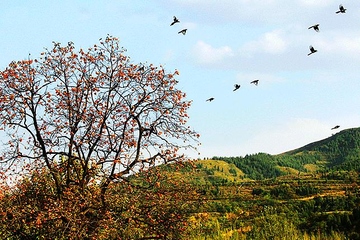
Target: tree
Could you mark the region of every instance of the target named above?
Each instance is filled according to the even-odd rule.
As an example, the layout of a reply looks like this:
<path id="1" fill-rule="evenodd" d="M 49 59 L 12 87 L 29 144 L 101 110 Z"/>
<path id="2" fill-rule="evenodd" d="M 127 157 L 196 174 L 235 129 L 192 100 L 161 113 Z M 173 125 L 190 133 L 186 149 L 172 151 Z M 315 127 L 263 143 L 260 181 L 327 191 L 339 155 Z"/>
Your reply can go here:
<path id="1" fill-rule="evenodd" d="M 104 40 L 100 39 L 100 43 L 88 49 L 76 51 L 74 43 L 70 42 L 64 46 L 54 42 L 53 48 L 45 50 L 38 59 L 31 59 L 11 62 L 7 68 L 0 72 L 0 130 L 6 134 L 5 147 L 0 157 L 2 175 L 10 181 L 16 181 L 21 176 L 31 176 L 45 174 L 47 180 L 42 184 L 48 184 L 51 197 L 54 201 L 61 201 L 68 198 L 69 191 L 76 192 L 75 196 L 87 196 L 94 185 L 98 186 L 96 194 L 101 205 L 97 207 L 105 214 L 109 205 L 107 192 L 111 184 L 126 181 L 130 175 L 146 170 L 157 165 L 186 160 L 186 156 L 181 153 L 183 148 L 195 148 L 199 135 L 187 125 L 187 111 L 192 102 L 185 100 L 186 94 L 175 88 L 178 81 L 174 78 L 180 72 L 166 73 L 162 66 L 156 67 L 151 64 L 133 64 L 120 46 L 117 38 L 108 35 Z"/>

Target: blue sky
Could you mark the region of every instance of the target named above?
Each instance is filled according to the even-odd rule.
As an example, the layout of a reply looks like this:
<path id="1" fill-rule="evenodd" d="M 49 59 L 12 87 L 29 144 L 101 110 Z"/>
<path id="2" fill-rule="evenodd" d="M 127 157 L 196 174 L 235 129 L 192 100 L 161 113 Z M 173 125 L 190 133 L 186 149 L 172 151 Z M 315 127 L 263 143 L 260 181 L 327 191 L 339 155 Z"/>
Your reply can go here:
<path id="1" fill-rule="evenodd" d="M 190 118 L 189 124 L 201 134 L 200 156 L 193 152 L 188 153 L 191 157 L 238 156 L 260 152 L 275 154 L 290 150 L 327 137 L 343 129 L 360 126 L 360 2 L 347 0 L 338 1 L 328 0 L 221 0 L 108 0 L 104 1 L 86 0 L 37 0 L 19 1 L 1 0 L 0 5 L 0 69 L 5 68 L 12 60 L 26 59 L 29 53 L 36 58 L 45 47 L 52 47 L 52 40 L 65 44 L 72 40 L 77 48 L 90 47 L 108 34 L 119 38 L 133 62 L 146 62 L 164 66 L 169 71 L 180 70 L 179 87 L 193 103 L 189 112 Z M 347 10 L 346 14 L 334 14 L 342 3 Z M 320 23 L 320 33 L 307 28 L 316 23 Z M 319 51 L 308 57 L 309 45 L 313 45 Z M 181 22 L 170 27 L 174 14 Z M 236 92 L 232 92 L 235 82 L 242 87 Z M 188 29 L 186 36 L 176 33 L 184 28 Z M 255 79 L 260 79 L 258 87 L 249 83 Z M 212 103 L 204 101 L 210 97 L 216 98 Z M 341 126 L 337 131 L 330 130 L 335 125 Z"/>

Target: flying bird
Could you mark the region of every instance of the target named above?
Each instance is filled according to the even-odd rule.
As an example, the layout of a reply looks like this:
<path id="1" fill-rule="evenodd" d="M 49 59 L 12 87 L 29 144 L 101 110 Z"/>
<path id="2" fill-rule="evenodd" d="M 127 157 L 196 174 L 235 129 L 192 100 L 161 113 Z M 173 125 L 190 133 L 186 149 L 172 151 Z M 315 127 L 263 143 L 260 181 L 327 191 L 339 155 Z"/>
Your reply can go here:
<path id="1" fill-rule="evenodd" d="M 187 29 L 184 29 L 178 32 L 179 35 L 180 33 L 184 35 L 186 34 Z"/>
<path id="2" fill-rule="evenodd" d="M 311 44 L 309 47 L 309 48 L 311 52 L 307 54 L 309 55 L 308 56 L 318 51 L 315 49 L 314 48 Z"/>
<path id="3" fill-rule="evenodd" d="M 180 22 L 176 17 L 175 15 L 173 18 L 173 22 L 169 25 L 171 26 L 175 24 Z"/>
<path id="4" fill-rule="evenodd" d="M 242 85 L 236 84 L 234 86 L 234 90 L 232 91 L 234 91 L 238 90 L 241 86 Z"/>
<path id="5" fill-rule="evenodd" d="M 210 102 L 214 100 L 214 98 L 212 97 L 208 99 L 205 101 L 209 101 Z"/>
<path id="6" fill-rule="evenodd" d="M 341 126 L 337 125 L 332 128 L 330 129 L 332 130 L 337 129 Z"/>
<path id="7" fill-rule="evenodd" d="M 249 83 L 252 84 L 253 84 L 257 86 L 259 82 L 259 80 L 254 80 Z"/>
<path id="8" fill-rule="evenodd" d="M 336 12 L 336 14 L 341 13 L 345 13 L 347 9 L 344 8 L 342 4 L 340 4 L 339 7 L 339 11 Z"/>
<path id="9" fill-rule="evenodd" d="M 319 32 L 319 24 L 316 24 L 307 28 L 309 29 L 313 28 L 316 32 Z"/>

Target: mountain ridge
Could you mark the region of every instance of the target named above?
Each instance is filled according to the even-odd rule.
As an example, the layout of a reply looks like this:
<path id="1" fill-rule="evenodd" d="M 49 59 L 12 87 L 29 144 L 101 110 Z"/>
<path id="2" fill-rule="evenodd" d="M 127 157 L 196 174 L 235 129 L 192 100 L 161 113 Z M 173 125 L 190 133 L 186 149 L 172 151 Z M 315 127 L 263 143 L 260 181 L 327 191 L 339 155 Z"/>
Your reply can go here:
<path id="1" fill-rule="evenodd" d="M 351 128 L 345 129 L 337 133 L 336 133 L 329 137 L 307 144 L 303 146 L 302 147 L 287 151 L 280 154 L 294 154 L 298 152 L 306 150 L 310 150 L 316 148 L 320 145 L 322 145 L 326 144 L 331 141 L 334 140 L 340 136 L 349 135 L 349 133 L 353 133 L 357 134 L 357 136 L 360 140 L 360 127 L 358 128 Z"/>
<path id="2" fill-rule="evenodd" d="M 264 153 L 259 153 L 247 155 L 243 157 L 222 157 L 214 156 L 212 160 L 223 161 L 234 166 L 245 174 L 241 177 L 255 180 L 259 180 L 277 177 L 285 175 L 303 172 L 306 173 L 312 172 L 351 171 L 360 171 L 360 128 L 349 128 L 341 131 L 327 138 L 307 144 L 299 148 L 275 155 Z M 217 169 L 211 166 L 210 162 L 205 163 L 200 160 L 197 165 L 202 169 L 206 169 L 208 173 L 216 174 Z"/>

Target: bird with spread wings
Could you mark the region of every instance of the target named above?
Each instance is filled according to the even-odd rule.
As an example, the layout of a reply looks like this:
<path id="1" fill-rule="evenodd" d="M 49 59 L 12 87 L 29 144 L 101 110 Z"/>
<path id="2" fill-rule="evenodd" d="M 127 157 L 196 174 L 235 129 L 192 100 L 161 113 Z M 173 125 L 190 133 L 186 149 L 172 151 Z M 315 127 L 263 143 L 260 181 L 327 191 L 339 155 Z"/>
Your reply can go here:
<path id="1" fill-rule="evenodd" d="M 308 56 L 312 54 L 317 52 L 317 50 L 311 45 L 309 46 L 310 52 L 309 54 L 308 52 Z"/>
<path id="2" fill-rule="evenodd" d="M 174 16 L 173 18 L 173 22 L 169 25 L 171 26 L 175 24 L 180 22 L 176 16 Z"/>
<path id="3" fill-rule="evenodd" d="M 310 29 L 312 28 L 317 32 L 321 31 L 319 29 L 319 24 L 314 24 L 316 25 L 313 25 L 307 28 Z"/>
<path id="4" fill-rule="evenodd" d="M 344 8 L 342 4 L 340 4 L 339 7 L 339 9 L 336 13 L 336 14 L 341 13 L 345 13 L 347 9 Z"/>

